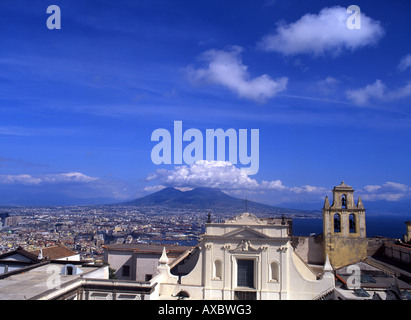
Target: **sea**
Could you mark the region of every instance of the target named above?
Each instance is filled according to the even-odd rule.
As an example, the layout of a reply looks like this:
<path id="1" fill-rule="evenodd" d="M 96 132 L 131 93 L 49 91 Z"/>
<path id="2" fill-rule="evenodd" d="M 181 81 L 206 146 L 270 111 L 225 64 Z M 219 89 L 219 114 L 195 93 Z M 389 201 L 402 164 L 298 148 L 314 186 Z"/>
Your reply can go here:
<path id="1" fill-rule="evenodd" d="M 406 232 L 406 227 L 405 222 L 411 220 L 411 215 L 393 215 L 395 214 L 386 215 L 380 214 L 382 215 L 366 215 L 366 233 L 367 237 L 381 236 L 390 238 L 401 239 Z M 322 218 L 311 219 L 301 219 L 293 218 L 293 235 L 298 236 L 308 236 L 311 234 L 319 234 L 323 232 L 322 227 L 323 223 Z"/>

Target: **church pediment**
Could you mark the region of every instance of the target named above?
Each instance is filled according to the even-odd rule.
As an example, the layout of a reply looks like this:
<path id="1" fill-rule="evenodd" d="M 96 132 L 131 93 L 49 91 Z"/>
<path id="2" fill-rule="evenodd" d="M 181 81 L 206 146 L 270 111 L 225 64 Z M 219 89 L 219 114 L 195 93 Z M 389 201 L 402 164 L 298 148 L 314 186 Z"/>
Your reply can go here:
<path id="1" fill-rule="evenodd" d="M 252 238 L 259 238 L 264 239 L 269 237 L 262 233 L 248 227 L 244 227 L 237 229 L 227 233 L 221 236 L 221 237 L 226 238 L 247 239 Z"/>
<path id="2" fill-rule="evenodd" d="M 233 218 L 226 221 L 225 223 L 228 224 L 232 224 L 251 225 L 261 225 L 266 224 L 266 221 L 261 220 L 251 213 L 246 212 L 238 215 Z"/>

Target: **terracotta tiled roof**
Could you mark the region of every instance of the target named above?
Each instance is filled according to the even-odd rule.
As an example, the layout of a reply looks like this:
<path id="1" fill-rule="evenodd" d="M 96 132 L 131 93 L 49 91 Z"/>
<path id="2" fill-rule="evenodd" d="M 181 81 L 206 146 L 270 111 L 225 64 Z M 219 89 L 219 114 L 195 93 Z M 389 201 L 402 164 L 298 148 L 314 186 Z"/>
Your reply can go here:
<path id="1" fill-rule="evenodd" d="M 54 260 L 71 256 L 76 255 L 77 253 L 67 248 L 63 245 L 62 244 L 58 244 L 54 246 L 46 247 L 42 248 L 42 253 L 43 257 L 48 259 L 50 260 Z M 40 253 L 40 249 L 36 249 L 38 250 L 29 251 L 32 253 L 38 256 Z"/>

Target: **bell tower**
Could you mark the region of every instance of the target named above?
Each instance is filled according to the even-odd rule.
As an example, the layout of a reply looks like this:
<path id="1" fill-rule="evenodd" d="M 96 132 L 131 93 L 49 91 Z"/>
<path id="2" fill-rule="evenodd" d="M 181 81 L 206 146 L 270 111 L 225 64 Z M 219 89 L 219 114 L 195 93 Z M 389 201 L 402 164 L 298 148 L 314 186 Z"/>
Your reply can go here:
<path id="1" fill-rule="evenodd" d="M 339 185 L 334 187 L 333 191 L 333 202 L 331 206 L 328 197 L 325 198 L 323 210 L 323 225 L 324 247 L 324 258 L 328 255 L 330 262 L 334 268 L 336 268 L 363 260 L 367 257 L 367 245 L 365 215 L 365 210 L 360 197 L 359 197 L 356 205 L 354 201 L 354 191 L 352 187 L 347 185 L 343 182 Z"/>

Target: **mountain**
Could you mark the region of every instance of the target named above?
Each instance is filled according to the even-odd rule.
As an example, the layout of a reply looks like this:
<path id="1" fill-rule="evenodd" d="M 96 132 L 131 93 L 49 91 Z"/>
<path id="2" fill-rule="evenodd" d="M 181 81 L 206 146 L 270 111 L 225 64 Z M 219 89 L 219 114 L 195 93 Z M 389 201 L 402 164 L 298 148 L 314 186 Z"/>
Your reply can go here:
<path id="1" fill-rule="evenodd" d="M 141 198 L 121 203 L 120 205 L 130 206 L 153 207 L 162 207 L 187 209 L 224 210 L 231 210 L 241 212 L 245 210 L 246 203 L 245 199 L 241 199 L 230 196 L 218 189 L 201 187 L 185 192 L 179 190 L 172 187 L 168 187 L 159 191 Z M 313 211 L 299 210 L 276 207 L 263 204 L 251 201 L 247 201 L 247 211 L 257 214 L 257 213 L 266 214 L 298 214 L 313 213 Z"/>
<path id="2" fill-rule="evenodd" d="M 123 205 L 142 206 L 165 206 L 174 208 L 179 207 L 190 207 L 195 208 L 204 207 L 204 208 L 217 206 L 222 207 L 231 207 L 241 205 L 244 209 L 245 205 L 244 200 L 238 199 L 230 196 L 217 189 L 209 188 L 198 188 L 184 192 L 172 187 L 168 187 L 159 191 L 141 198 L 123 203 Z"/>

